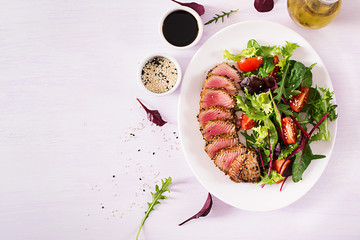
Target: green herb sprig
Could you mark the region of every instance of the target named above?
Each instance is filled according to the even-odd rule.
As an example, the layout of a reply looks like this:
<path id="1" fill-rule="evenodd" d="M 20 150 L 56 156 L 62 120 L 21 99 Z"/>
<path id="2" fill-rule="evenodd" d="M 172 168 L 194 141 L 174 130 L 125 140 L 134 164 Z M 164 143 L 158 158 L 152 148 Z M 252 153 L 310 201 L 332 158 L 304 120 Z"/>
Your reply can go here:
<path id="1" fill-rule="evenodd" d="M 151 193 L 153 200 L 150 204 L 148 201 L 148 209 L 145 213 L 145 214 L 144 218 L 143 218 L 139 229 L 136 238 L 136 240 L 138 240 L 139 235 L 142 227 L 143 226 L 145 221 L 149 215 L 149 213 L 153 210 L 155 205 L 160 204 L 159 199 L 166 199 L 167 197 L 163 195 L 162 194 L 167 191 L 167 192 L 171 192 L 170 191 L 168 188 L 168 187 L 172 182 L 172 178 L 170 177 L 166 178 L 165 177 L 165 182 L 162 178 L 162 181 L 161 179 L 162 185 L 160 189 L 158 185 L 155 186 L 155 193 Z"/>
<path id="2" fill-rule="evenodd" d="M 231 10 L 230 12 L 226 12 L 222 11 L 223 14 L 219 15 L 220 14 L 215 14 L 216 16 L 212 19 L 205 23 L 205 25 L 207 25 L 213 22 L 217 23 L 216 22 L 221 18 L 221 19 L 223 23 L 225 15 L 227 17 L 231 16 L 229 15 L 231 14 L 238 11 L 239 9 L 235 10 Z"/>

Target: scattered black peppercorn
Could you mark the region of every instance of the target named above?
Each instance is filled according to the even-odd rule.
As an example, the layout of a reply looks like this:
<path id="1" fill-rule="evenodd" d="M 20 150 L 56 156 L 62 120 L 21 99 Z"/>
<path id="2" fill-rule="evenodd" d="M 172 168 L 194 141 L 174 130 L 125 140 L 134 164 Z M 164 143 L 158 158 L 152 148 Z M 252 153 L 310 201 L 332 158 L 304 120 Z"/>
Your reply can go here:
<path id="1" fill-rule="evenodd" d="M 140 149 L 138 149 L 138 152 L 140 152 Z"/>
<path id="2" fill-rule="evenodd" d="M 142 180 L 142 178 L 139 178 L 139 180 Z"/>
<path id="3" fill-rule="evenodd" d="M 113 178 L 115 178 L 115 175 L 113 175 Z"/>
<path id="4" fill-rule="evenodd" d="M 155 155 L 155 152 L 153 152 L 153 155 Z"/>
<path id="5" fill-rule="evenodd" d="M 104 209 L 104 206 L 102 206 L 102 209 Z"/>

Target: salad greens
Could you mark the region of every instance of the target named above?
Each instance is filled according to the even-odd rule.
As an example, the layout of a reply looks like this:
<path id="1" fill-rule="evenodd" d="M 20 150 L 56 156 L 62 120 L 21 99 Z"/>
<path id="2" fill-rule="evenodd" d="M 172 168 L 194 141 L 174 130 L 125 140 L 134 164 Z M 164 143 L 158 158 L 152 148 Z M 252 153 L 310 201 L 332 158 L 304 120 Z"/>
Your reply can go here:
<path id="1" fill-rule="evenodd" d="M 295 43 L 286 42 L 284 46 L 261 46 L 256 40 L 252 39 L 247 42 L 247 47 L 238 54 L 234 54 L 224 49 L 224 58 L 238 63 L 253 57 L 261 57 L 261 66 L 252 72 L 243 72 L 244 77 L 250 77 L 254 76 L 261 78 L 272 76 L 275 82 L 272 88 L 250 94 L 247 88 L 243 87 L 244 95 L 236 95 L 237 109 L 243 111 L 246 116 L 258 124 L 250 130 L 241 132 L 245 138 L 247 146 L 258 151 L 262 163 L 263 173 L 259 185 L 278 183 L 286 177 L 272 167 L 275 160 L 281 159 L 290 160 L 292 178 L 294 182 L 300 181 L 305 170 L 314 159 L 324 158 L 324 155 L 313 154 L 310 145 L 312 141 L 329 141 L 331 136 L 328 127 L 328 120 L 333 121 L 337 119 L 336 109 L 337 105 L 332 103 L 334 93 L 328 89 L 320 88 L 312 86 L 312 69 L 317 63 L 307 66 L 296 60 L 290 59 L 294 51 L 299 45 Z M 287 132 L 293 129 L 293 136 L 296 140 L 291 143 Z"/>
<path id="2" fill-rule="evenodd" d="M 154 210 L 154 206 L 161 203 L 158 201 L 161 199 L 166 199 L 167 197 L 162 194 L 166 192 L 166 191 L 169 192 L 168 186 L 172 183 L 172 178 L 170 177 L 166 178 L 164 179 L 166 180 L 161 179 L 161 181 L 162 185 L 160 189 L 158 185 L 155 186 L 155 193 L 151 193 L 153 201 L 151 203 L 147 203 L 148 205 L 148 209 L 145 213 L 145 214 L 144 218 L 143 218 L 139 229 L 136 238 L 136 240 L 138 239 L 140 232 L 145 221 L 149 215 L 152 210 Z"/>

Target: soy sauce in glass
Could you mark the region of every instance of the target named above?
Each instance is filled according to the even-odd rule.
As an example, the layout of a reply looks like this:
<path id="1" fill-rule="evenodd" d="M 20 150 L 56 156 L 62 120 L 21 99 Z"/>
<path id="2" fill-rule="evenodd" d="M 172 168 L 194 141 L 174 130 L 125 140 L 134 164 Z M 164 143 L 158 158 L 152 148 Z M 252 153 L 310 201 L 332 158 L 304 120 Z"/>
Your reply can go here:
<path id="1" fill-rule="evenodd" d="M 199 28 L 198 23 L 196 19 L 193 15 L 186 11 L 182 10 L 177 10 L 172 12 L 167 16 L 163 22 L 162 31 L 165 38 L 169 43 L 175 46 L 179 47 L 183 47 L 191 44 L 197 37 L 199 32 Z"/>

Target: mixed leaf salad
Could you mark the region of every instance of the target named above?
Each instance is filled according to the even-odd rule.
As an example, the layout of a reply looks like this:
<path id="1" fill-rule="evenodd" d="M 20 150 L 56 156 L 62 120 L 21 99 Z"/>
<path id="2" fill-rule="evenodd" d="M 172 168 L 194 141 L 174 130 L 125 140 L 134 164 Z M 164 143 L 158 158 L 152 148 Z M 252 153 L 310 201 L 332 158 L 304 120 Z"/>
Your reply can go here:
<path id="1" fill-rule="evenodd" d="M 301 62 L 291 59 L 293 51 L 300 46 L 295 43 L 286 42 L 285 46 L 261 46 L 253 39 L 247 42 L 247 47 L 238 54 L 233 54 L 226 50 L 224 52 L 224 58 L 236 62 L 239 68 L 243 73 L 244 78 L 241 84 L 244 94 L 237 96 L 237 109 L 243 111 L 241 119 L 242 134 L 246 139 L 247 147 L 254 149 L 258 152 L 261 162 L 261 166 L 263 173 L 259 185 L 279 183 L 291 175 L 294 182 L 301 181 L 304 172 L 312 160 L 326 157 L 322 155 L 313 154 L 310 146 L 313 141 L 330 141 L 330 132 L 328 128 L 328 121 L 333 121 L 337 118 L 336 109 L 337 105 L 332 104 L 333 92 L 328 89 L 313 86 L 311 69 L 317 64 L 306 66 Z"/>

